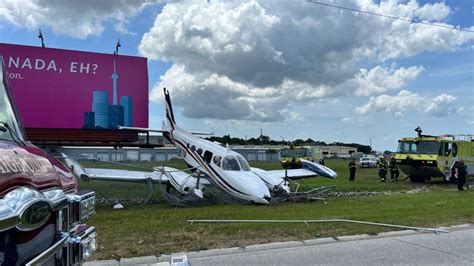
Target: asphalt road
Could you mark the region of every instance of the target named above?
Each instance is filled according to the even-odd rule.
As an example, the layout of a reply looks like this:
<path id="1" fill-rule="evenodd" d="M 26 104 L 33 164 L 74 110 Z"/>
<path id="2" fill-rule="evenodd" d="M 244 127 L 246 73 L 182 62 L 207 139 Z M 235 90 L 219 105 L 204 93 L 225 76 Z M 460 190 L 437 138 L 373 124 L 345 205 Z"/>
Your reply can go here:
<path id="1" fill-rule="evenodd" d="M 188 254 L 189 261 L 192 266 L 207 265 L 312 265 L 320 264 L 343 265 L 382 265 L 405 264 L 431 265 L 435 264 L 454 265 L 474 265 L 474 226 L 467 226 L 454 229 L 450 228 L 450 233 L 443 233 L 439 234 L 410 232 L 386 234 L 375 237 L 364 236 L 341 239 L 342 240 L 323 239 L 312 241 L 283 243 L 264 246 L 251 246 L 221 255 L 214 254 L 195 256 Z"/>

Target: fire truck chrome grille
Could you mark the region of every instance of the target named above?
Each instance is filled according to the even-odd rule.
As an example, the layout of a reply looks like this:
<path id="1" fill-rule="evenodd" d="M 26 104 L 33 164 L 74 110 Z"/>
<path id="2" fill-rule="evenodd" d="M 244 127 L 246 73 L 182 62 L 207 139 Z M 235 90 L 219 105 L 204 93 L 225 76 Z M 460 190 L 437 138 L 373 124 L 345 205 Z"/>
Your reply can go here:
<path id="1" fill-rule="evenodd" d="M 45 224 L 54 211 L 68 204 L 68 199 L 65 193 L 59 189 L 54 189 L 46 191 L 42 193 L 34 189 L 26 187 L 21 187 L 8 192 L 3 199 L 0 199 L 0 232 L 2 232 L 12 228 L 16 228 L 21 231 L 31 231 Z"/>
<path id="2" fill-rule="evenodd" d="M 15 228 L 9 230 L 5 232 L 0 233 L 0 265 L 18 265 L 27 262 L 31 257 L 41 253 L 49 247 L 55 241 L 55 225 L 52 223 L 46 225 L 37 233 L 33 237 L 31 232 L 23 232 L 19 231 Z"/>

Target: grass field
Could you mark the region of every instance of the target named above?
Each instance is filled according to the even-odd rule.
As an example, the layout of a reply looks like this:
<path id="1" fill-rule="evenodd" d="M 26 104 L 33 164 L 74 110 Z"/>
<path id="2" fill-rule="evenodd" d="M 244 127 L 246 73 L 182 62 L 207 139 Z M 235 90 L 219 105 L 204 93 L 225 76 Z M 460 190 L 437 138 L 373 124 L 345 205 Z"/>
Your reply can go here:
<path id="1" fill-rule="evenodd" d="M 120 210 L 112 210 L 110 205 L 97 205 L 97 215 L 87 222 L 97 227 L 99 248 L 93 258 L 97 259 L 107 259 L 125 257 L 166 254 L 173 252 L 199 250 L 222 247 L 232 247 L 277 241 L 301 240 L 314 238 L 317 232 L 322 237 L 327 237 L 365 233 L 372 234 L 394 229 L 362 225 L 338 224 L 200 224 L 190 225 L 187 219 L 326 219 L 339 218 L 427 227 L 445 226 L 462 223 L 474 223 L 474 190 L 458 192 L 455 185 L 446 185 L 435 181 L 422 184 L 417 184 L 406 181 L 379 183 L 375 169 L 357 169 L 356 182 L 348 182 L 347 161 L 337 160 L 327 160 L 326 165 L 338 172 L 339 176 L 334 180 L 320 177 L 305 179 L 304 183 L 310 186 L 337 185 L 335 191 L 384 191 L 389 192 L 369 197 L 328 197 L 326 202 L 284 203 L 266 206 L 246 205 L 217 205 L 198 207 L 178 208 L 163 203 L 148 205 L 129 205 Z M 133 184 L 95 181 L 87 182 L 80 181 L 80 188 L 95 189 L 99 197 L 103 196 L 113 198 L 139 198 L 145 195 L 146 186 L 139 184 Z M 277 163 L 251 162 L 252 166 L 268 169 L 277 169 L 282 167 Z M 176 168 L 186 168 L 181 161 L 165 163 Z M 415 193 L 406 192 L 423 186 L 425 192 Z M 104 167 L 104 163 L 88 163 L 87 167 Z M 151 163 L 139 163 L 140 167 L 151 167 Z M 154 196 L 159 199 L 159 192 Z"/>

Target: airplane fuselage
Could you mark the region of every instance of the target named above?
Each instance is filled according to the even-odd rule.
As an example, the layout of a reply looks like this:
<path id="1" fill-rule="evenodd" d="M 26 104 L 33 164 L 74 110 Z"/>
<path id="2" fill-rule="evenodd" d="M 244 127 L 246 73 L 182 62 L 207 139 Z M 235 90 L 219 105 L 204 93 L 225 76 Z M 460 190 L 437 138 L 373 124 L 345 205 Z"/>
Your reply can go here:
<path id="1" fill-rule="evenodd" d="M 251 171 L 247 161 L 239 154 L 216 143 L 197 137 L 182 129 L 172 124 L 169 132 L 164 133 L 165 137 L 176 146 L 186 163 L 193 168 L 206 174 L 212 180 L 215 185 L 236 198 L 254 203 L 267 204 L 270 198 L 270 191 L 261 178 Z"/>
<path id="2" fill-rule="evenodd" d="M 189 132 L 177 126 L 174 116 L 169 92 L 164 88 L 166 111 L 166 124 L 163 123 L 163 129 L 154 129 L 134 127 L 119 127 L 122 129 L 155 132 L 161 132 L 165 138 L 177 148 L 182 158 L 190 168 L 198 174 L 193 176 L 183 171 L 167 167 L 160 167 L 154 168 L 154 174 L 148 178 L 146 173 L 127 173 L 127 178 L 131 175 L 136 176 L 133 180 L 143 181 L 145 176 L 146 182 L 166 182 L 167 189 L 173 187 L 181 196 L 194 195 L 202 199 L 204 188 L 211 183 L 226 193 L 240 200 L 260 204 L 269 204 L 272 196 L 279 198 L 292 194 L 288 181 L 293 178 L 301 178 L 314 176 L 320 173 L 333 178 L 337 176 L 335 172 L 309 161 L 305 162 L 303 169 L 277 170 L 268 171 L 250 167 L 246 159 L 241 155 L 216 142 L 212 142 L 195 135 L 206 135 L 209 133 L 202 133 Z M 92 170 L 96 172 L 95 178 L 99 178 L 105 174 Z M 113 179 L 123 180 L 124 178 L 117 175 Z M 117 174 L 109 172 L 109 175 Z"/>

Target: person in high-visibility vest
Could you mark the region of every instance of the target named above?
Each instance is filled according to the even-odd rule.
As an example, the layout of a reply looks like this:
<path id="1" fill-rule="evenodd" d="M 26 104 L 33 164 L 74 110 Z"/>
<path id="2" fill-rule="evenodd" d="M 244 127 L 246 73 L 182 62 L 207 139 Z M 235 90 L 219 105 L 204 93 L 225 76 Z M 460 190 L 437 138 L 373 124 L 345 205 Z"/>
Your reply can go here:
<path id="1" fill-rule="evenodd" d="M 381 182 L 385 182 L 386 178 L 387 172 L 388 167 L 387 162 L 383 156 L 381 156 L 379 157 L 380 161 L 378 163 L 378 167 L 380 180 Z"/>

